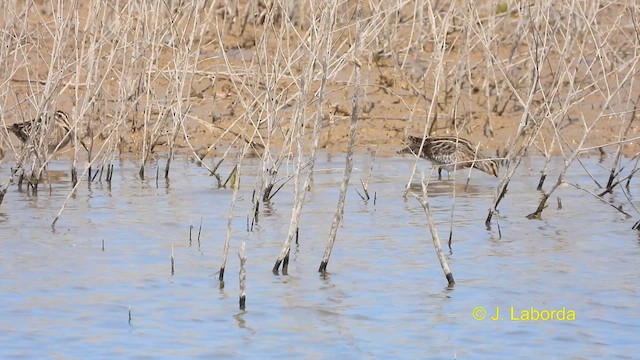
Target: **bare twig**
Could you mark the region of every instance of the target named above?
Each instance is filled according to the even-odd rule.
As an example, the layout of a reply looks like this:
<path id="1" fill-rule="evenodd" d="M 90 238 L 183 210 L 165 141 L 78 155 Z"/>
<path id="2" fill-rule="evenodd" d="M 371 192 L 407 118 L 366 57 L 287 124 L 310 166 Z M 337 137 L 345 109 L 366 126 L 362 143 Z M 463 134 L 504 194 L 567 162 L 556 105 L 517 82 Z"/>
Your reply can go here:
<path id="1" fill-rule="evenodd" d="M 338 228 L 341 222 L 344 210 L 347 189 L 353 167 L 353 156 L 355 140 L 357 132 L 359 116 L 359 106 L 361 87 L 361 64 L 360 64 L 362 33 L 362 0 L 358 0 L 356 7 L 355 16 L 356 27 L 355 36 L 355 41 L 353 49 L 354 79 L 354 89 L 351 114 L 351 123 L 349 133 L 349 137 L 345 164 L 336 211 L 334 215 L 330 232 L 323 258 L 319 267 L 319 272 L 325 273 L 336 238 Z"/>
<path id="2" fill-rule="evenodd" d="M 240 262 L 239 277 L 239 288 L 240 292 L 239 299 L 239 306 L 240 310 L 245 310 L 246 304 L 246 262 L 247 258 L 246 253 L 246 242 L 241 242 L 240 250 L 238 254 Z"/>
<path id="3" fill-rule="evenodd" d="M 424 179 L 424 175 L 423 173 L 422 186 L 422 196 L 420 197 L 414 194 L 414 195 L 419 201 L 425 211 L 426 216 L 429 229 L 431 233 L 432 239 L 434 246 L 439 262 L 447 280 L 449 286 L 453 286 L 455 283 L 453 276 L 445 256 L 442 250 L 441 242 L 438 234 L 437 229 L 433 220 L 431 212 L 429 205 L 427 190 L 427 184 Z"/>

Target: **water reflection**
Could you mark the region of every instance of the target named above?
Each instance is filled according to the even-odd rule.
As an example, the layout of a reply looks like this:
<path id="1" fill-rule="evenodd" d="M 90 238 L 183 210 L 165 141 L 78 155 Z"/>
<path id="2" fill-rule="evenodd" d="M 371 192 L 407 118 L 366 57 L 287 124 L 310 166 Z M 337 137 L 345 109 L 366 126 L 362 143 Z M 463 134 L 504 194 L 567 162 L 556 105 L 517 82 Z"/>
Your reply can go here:
<path id="1" fill-rule="evenodd" d="M 635 221 L 578 189 L 564 185 L 554 194 L 562 199 L 562 210 L 553 204 L 544 211 L 542 220 L 526 220 L 525 215 L 535 210 L 541 194 L 536 190 L 542 159 L 527 158 L 520 173 L 514 178 L 497 217 L 502 232 L 485 230 L 484 221 L 498 180 L 474 171 L 467 187 L 465 175 L 455 180 L 431 181 L 428 188 L 433 216 L 444 240 L 452 230 L 453 253 L 447 254 L 457 285 L 447 289 L 426 225 L 424 211 L 413 195 L 423 191 L 416 178 L 407 197 L 402 196 L 413 161 L 409 158 L 376 158 L 369 188 L 377 201 L 362 201 L 354 190 L 368 174 L 370 158 L 358 158 L 342 224 L 326 277 L 317 273 L 335 208 L 344 156 L 322 156 L 302 215 L 298 244 L 292 247 L 289 275 L 272 276 L 271 269 L 287 234 L 292 203 L 290 186 L 286 186 L 267 204 L 261 204 L 259 219 L 252 231 L 246 231 L 250 207 L 258 159 L 247 159 L 233 222 L 232 239 L 223 289 L 216 274 L 221 264 L 231 190 L 217 188 L 215 177 L 186 160 L 174 160 L 169 181 L 148 176 L 144 181 L 137 178 L 137 163 L 125 161 L 116 166 L 113 183 L 82 184 L 68 203 L 53 233 L 50 224 L 66 199 L 70 188 L 67 164 L 52 164 L 51 187 L 35 196 L 10 188 L 0 208 L 0 231 L 4 250 L 0 252 L 0 319 L 0 355 L 4 357 L 128 357 L 149 355 L 218 357 L 265 356 L 313 357 L 317 354 L 346 357 L 478 357 L 495 357 L 507 353 L 512 357 L 556 357 L 605 355 L 609 358 L 629 358 L 640 326 L 634 313 L 638 299 L 640 236 L 630 229 Z M 572 308 L 578 314 L 575 322 L 475 321 L 470 314 L 477 305 L 487 309 Z M 238 251 L 241 240 L 247 242 L 247 311 L 238 311 Z M 609 174 L 592 159 L 582 159 L 593 175 L 603 179 Z M 593 187 L 589 176 L 570 171 L 567 181 Z M 606 201 L 625 204 L 625 199 L 616 192 Z M 175 273 L 171 275 L 171 254 L 175 258 Z M 631 184 L 631 197 L 637 196 L 637 187 Z M 9 169 L 1 169 L 0 174 L 5 179 Z M 219 171 L 227 175 L 232 165 Z M 155 175 L 154 164 L 146 172 Z M 428 172 L 428 162 L 419 163 Z"/>

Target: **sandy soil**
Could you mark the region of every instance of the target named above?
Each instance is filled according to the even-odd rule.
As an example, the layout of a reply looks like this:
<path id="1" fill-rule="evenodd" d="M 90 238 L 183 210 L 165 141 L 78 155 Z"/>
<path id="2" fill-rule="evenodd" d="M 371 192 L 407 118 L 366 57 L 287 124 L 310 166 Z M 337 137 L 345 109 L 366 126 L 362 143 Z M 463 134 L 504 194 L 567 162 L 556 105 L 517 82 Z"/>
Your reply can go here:
<path id="1" fill-rule="evenodd" d="M 154 74 L 146 78 L 148 64 L 142 63 L 129 69 L 114 65 L 96 89 L 93 105 L 81 109 L 88 86 L 74 85 L 79 67 L 74 62 L 75 42 L 65 44 L 69 57 L 58 60 L 62 72 L 48 107 L 62 109 L 81 118 L 80 128 L 85 129 L 90 121 L 97 146 L 111 135 L 115 126 L 119 128 L 116 150 L 139 155 L 155 123 L 166 127 L 155 141 L 154 153 L 165 153 L 172 116 L 161 115 L 178 107 L 185 115 L 185 128 L 178 131 L 176 146 L 178 152 L 218 158 L 229 146 L 241 147 L 237 135 L 263 146 L 266 138 L 275 149 L 283 147 L 297 104 L 295 75 L 302 73 L 307 62 L 303 59 L 278 68 L 274 65 L 271 71 L 283 70 L 282 79 L 269 84 L 262 66 L 270 65 L 269 55 L 278 58 L 278 52 L 295 50 L 302 37 L 293 32 L 280 36 L 261 37 L 265 29 L 249 24 L 242 35 L 239 22 L 220 35 L 213 26 L 199 34 L 195 70 L 189 72 L 184 86 L 174 91 L 177 82 L 170 71 L 178 54 L 168 41 L 159 45 Z M 412 9 L 405 9 L 406 16 L 398 18 L 394 43 L 385 47 L 372 40 L 385 38 L 384 33 L 368 38 L 359 61 L 362 74 L 356 145 L 359 151 L 375 150 L 380 155 L 392 155 L 402 148 L 407 134 L 423 134 L 429 117 L 435 121 L 431 135 L 458 135 L 480 144 L 485 154 L 503 153 L 505 145 L 515 137 L 523 117 L 532 69 L 530 61 L 531 37 L 525 34 L 521 40 L 513 42 L 515 55 L 499 49 L 493 56 L 505 66 L 490 73 L 485 48 L 462 42 L 463 27 L 453 26 L 447 34 L 448 49 L 441 62 L 434 61 L 434 41 L 410 43 L 413 27 L 406 19 Z M 616 61 L 604 67 L 586 67 L 587 58 L 575 63 L 573 76 L 561 76 L 556 71 L 570 54 L 550 53 L 541 71 L 539 88 L 531 99 L 527 133 L 536 132 L 530 153 L 566 154 L 576 148 L 585 135 L 586 128 L 595 122 L 595 126 L 589 130 L 583 147 L 597 147 L 640 136 L 640 125 L 633 121 L 633 103 L 640 98 L 640 89 L 635 82 L 621 79 L 638 65 L 624 65 L 638 56 L 630 52 L 617 52 Z M 5 73 L 4 121 L 7 125 L 36 116 L 34 107 L 42 98 L 51 69 L 40 61 L 53 52 L 52 33 L 36 24 L 46 23 L 52 29 L 54 19 L 50 4 L 37 2 L 28 15 L 33 37 L 46 40 L 31 44 L 26 57 L 16 61 L 8 61 Z M 355 65 L 349 64 L 337 70 L 327 83 L 322 111 L 323 120 L 320 147 L 332 152 L 345 152 L 351 118 Z M 513 11 L 510 16 L 497 17 L 496 30 L 510 40 L 511 32 L 521 24 L 525 15 Z M 617 49 L 629 39 L 628 29 L 632 19 L 623 16 L 618 30 L 611 30 L 606 40 L 611 49 Z M 309 119 L 305 139 L 309 139 L 317 106 L 316 97 L 310 95 L 305 98 L 304 117 Z M 350 38 L 353 31 L 351 26 L 346 34 L 335 34 L 335 59 L 345 58 L 351 42 L 338 43 L 340 36 Z M 599 20 L 611 22 L 624 5 L 616 4 L 597 12 Z M 624 141 L 623 153 L 631 157 L 640 151 L 639 140 Z M 3 132 L 2 139 L 5 154 L 18 144 L 17 139 Z M 100 60 L 105 64 L 114 41 L 104 42 Z M 273 104 L 261 92 L 275 84 Z M 268 127 L 269 116 L 277 117 L 277 129 L 270 133 Z M 90 5 L 82 5 L 78 13 L 83 18 L 88 18 Z M 606 153 L 616 152 L 616 146 L 603 147 Z M 365 16 L 371 17 L 376 13 L 365 7 Z M 516 97 L 509 90 L 509 84 L 515 85 Z M 310 88 L 320 87 L 316 77 Z M 397 50 L 409 43 L 407 52 Z M 219 10 L 216 21 L 224 21 Z M 538 134 L 535 123 L 543 123 Z M 434 70 L 439 63 L 443 66 L 440 72 Z M 595 148 L 585 153 L 600 154 Z M 308 27 L 301 26 L 299 32 L 308 31 Z M 570 107 L 561 105 L 569 98 Z M 446 9 L 440 8 L 440 15 L 446 15 Z M 438 77 L 440 82 L 434 94 Z M 460 71 L 469 75 L 458 76 Z M 87 74 L 81 73 L 82 82 Z"/>

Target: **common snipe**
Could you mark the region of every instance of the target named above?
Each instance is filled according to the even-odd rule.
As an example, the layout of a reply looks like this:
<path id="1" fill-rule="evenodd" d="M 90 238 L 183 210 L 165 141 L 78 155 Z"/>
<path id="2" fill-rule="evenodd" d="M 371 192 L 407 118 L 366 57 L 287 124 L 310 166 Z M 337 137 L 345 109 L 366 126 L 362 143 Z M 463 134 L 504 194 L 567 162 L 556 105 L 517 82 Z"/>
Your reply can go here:
<path id="1" fill-rule="evenodd" d="M 74 133 L 67 114 L 64 111 L 58 110 L 53 113 L 44 114 L 32 120 L 13 124 L 7 129 L 17 137 L 23 144 L 30 142 L 30 146 L 34 146 L 39 139 L 43 140 L 46 145 L 49 152 L 62 149 L 72 140 Z"/>
<path id="2" fill-rule="evenodd" d="M 422 152 L 419 153 L 423 138 L 409 135 L 409 146 L 399 152 L 417 154 L 421 157 L 430 160 L 438 165 L 438 179 L 441 179 L 441 173 L 442 169 L 450 171 L 456 168 L 468 168 L 472 167 L 496 177 L 498 176 L 498 163 L 494 160 L 486 158 L 478 151 L 476 146 L 469 141 L 460 137 L 446 136 L 431 136 L 424 139 L 424 144 L 422 148 Z"/>

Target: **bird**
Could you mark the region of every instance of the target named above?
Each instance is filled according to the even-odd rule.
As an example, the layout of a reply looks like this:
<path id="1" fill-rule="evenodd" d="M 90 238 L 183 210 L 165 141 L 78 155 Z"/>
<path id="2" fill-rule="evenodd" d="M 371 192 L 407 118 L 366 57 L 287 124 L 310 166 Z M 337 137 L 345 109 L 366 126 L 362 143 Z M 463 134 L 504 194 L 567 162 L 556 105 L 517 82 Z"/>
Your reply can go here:
<path id="1" fill-rule="evenodd" d="M 424 144 L 420 153 L 423 137 L 409 136 L 409 146 L 399 152 L 416 154 L 423 158 L 430 160 L 438 165 L 438 179 L 441 179 L 441 172 L 443 168 L 449 172 L 455 168 L 475 168 L 495 177 L 498 177 L 498 163 L 492 159 L 486 158 L 479 152 L 474 144 L 463 138 L 451 136 L 429 136 L 424 139 Z"/>
<path id="2" fill-rule="evenodd" d="M 70 123 L 68 114 L 61 110 L 56 110 L 55 112 L 42 114 L 32 120 L 13 124 L 7 128 L 12 133 L 24 144 L 28 144 L 34 147 L 38 147 L 40 138 L 50 152 L 62 149 L 73 139 L 74 133 L 73 128 Z"/>

